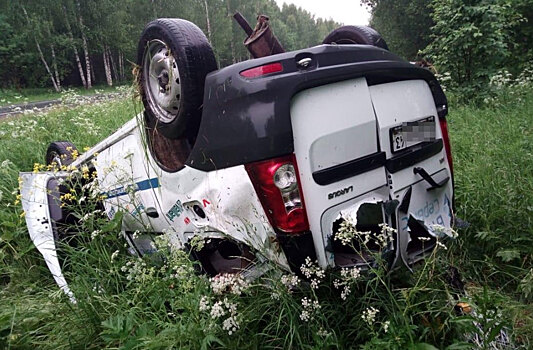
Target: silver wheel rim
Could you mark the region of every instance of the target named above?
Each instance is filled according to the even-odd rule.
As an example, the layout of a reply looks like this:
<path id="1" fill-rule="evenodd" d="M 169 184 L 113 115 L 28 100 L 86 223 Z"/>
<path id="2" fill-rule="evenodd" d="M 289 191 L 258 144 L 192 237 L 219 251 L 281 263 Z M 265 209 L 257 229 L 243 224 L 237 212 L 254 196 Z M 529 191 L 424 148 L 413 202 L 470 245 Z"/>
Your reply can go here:
<path id="1" fill-rule="evenodd" d="M 168 46 L 163 41 L 157 40 L 151 40 L 147 45 L 143 62 L 143 72 L 144 76 L 143 85 L 147 101 L 156 118 L 161 122 L 166 123 L 172 122 L 176 117 L 180 110 L 181 92 L 181 82 L 177 63 Z"/>
<path id="2" fill-rule="evenodd" d="M 60 168 L 62 165 L 62 163 L 60 154 L 54 151 L 52 153 L 51 151 L 50 164 L 56 163 Z"/>

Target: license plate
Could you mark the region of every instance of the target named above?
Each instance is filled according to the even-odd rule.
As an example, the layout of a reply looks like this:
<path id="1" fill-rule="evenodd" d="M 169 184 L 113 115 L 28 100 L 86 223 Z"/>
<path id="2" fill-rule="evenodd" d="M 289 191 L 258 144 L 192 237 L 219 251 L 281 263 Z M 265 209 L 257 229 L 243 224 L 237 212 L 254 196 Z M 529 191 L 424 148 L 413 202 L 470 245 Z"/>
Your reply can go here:
<path id="1" fill-rule="evenodd" d="M 391 151 L 394 153 L 413 146 L 422 142 L 429 142 L 435 140 L 435 131 L 436 129 L 434 116 L 430 116 L 413 122 L 407 122 L 390 129 Z"/>

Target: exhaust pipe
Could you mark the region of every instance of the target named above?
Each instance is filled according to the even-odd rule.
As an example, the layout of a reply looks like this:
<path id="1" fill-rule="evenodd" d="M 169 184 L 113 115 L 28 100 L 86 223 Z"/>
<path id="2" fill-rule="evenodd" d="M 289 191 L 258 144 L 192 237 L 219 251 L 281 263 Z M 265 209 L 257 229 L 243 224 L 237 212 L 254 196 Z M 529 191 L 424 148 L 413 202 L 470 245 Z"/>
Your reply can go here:
<path id="1" fill-rule="evenodd" d="M 285 52 L 277 38 L 272 31 L 269 24 L 269 17 L 265 15 L 259 15 L 257 18 L 257 24 L 253 30 L 246 19 L 238 12 L 235 12 L 234 18 L 248 36 L 244 41 L 244 44 L 254 59 L 257 58 L 268 56 Z"/>

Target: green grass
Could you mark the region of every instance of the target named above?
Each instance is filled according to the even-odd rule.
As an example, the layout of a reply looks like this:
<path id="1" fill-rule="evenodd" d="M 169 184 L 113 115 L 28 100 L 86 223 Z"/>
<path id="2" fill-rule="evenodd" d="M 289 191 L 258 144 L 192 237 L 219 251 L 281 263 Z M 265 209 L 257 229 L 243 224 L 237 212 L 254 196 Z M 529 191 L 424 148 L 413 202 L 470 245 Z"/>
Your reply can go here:
<path id="1" fill-rule="evenodd" d="M 9 88 L 7 89 L 0 89 L 0 107 L 18 104 L 41 101 L 58 99 L 61 98 L 62 93 L 49 88 L 27 88 L 19 89 Z M 102 85 L 93 86 L 91 89 L 86 89 L 82 87 L 64 87 L 63 90 L 72 90 L 79 95 L 90 95 L 113 92 L 116 90 L 116 87 L 121 85 L 110 86 L 102 84 Z"/>
<path id="2" fill-rule="evenodd" d="M 1 165 L 0 250 L 0 348 L 24 349 L 177 348 L 207 349 L 214 348 L 397 349 L 420 348 L 476 348 L 465 342 L 464 334 L 476 333 L 483 339 L 491 339 L 491 331 L 503 326 L 508 328 L 515 347 L 528 349 L 533 341 L 533 308 L 530 303 L 532 279 L 533 142 L 531 133 L 533 121 L 533 95 L 530 91 L 519 96 L 501 96 L 496 105 L 481 107 L 452 105 L 448 120 L 454 156 L 457 214 L 471 224 L 469 228 L 460 230 L 459 239 L 421 265 L 414 272 L 398 271 L 388 278 L 380 268 L 350 283 L 351 293 L 345 302 L 331 283 L 339 274 L 328 274 L 316 291 L 305 286 L 291 292 L 281 284 L 279 275 L 275 273 L 253 283 L 242 295 L 216 294 L 205 276 L 197 275 L 186 254 L 162 252 L 163 259 L 152 257 L 144 266 L 126 254 L 123 241 L 118 240 L 118 222 L 106 224 L 103 218 L 96 217 L 76 227 L 78 243 L 76 250 L 64 245 L 61 249 L 67 277 L 78 301 L 76 305 L 70 304 L 54 284 L 40 256 L 29 241 L 19 205 L 14 205 L 18 171 L 30 171 L 35 163 L 42 163 L 47 145 L 52 140 L 71 140 L 80 147 L 93 145 L 130 118 L 140 108 L 128 99 L 89 107 L 55 110 L 44 116 L 25 116 L 0 123 L 0 162 L 10 159 Z M 470 296 L 465 300 L 476 306 L 484 332 L 476 331 L 469 316 L 458 317 L 453 311 L 454 292 L 447 282 L 448 265 L 457 266 L 463 274 Z M 212 318 L 208 310 L 200 311 L 201 297 L 208 298 L 211 306 L 218 301 L 237 305 L 236 317 L 241 327 L 230 335 L 222 326 L 227 316 Z M 319 302 L 321 308 L 306 323 L 300 319 L 303 297 Z M 374 322 L 366 323 L 361 317 L 369 306 L 379 309 Z M 98 228 L 105 231 L 92 240 L 89 233 Z"/>

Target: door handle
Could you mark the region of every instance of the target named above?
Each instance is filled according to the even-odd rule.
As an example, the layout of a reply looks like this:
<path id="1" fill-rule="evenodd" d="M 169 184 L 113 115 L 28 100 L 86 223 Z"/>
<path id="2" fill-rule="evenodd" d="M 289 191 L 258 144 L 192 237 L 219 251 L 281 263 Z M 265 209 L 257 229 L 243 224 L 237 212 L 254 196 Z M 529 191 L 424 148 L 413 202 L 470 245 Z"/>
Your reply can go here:
<path id="1" fill-rule="evenodd" d="M 427 187 L 427 191 L 430 191 L 443 186 L 449 181 L 450 177 L 448 176 L 444 179 L 438 183 L 428 174 L 426 170 L 420 167 L 415 167 L 413 170 L 414 174 L 418 174 L 419 175 L 427 182 L 432 186 L 428 188 Z"/>
<path id="2" fill-rule="evenodd" d="M 158 218 L 159 216 L 159 215 L 157 211 L 154 207 L 149 207 L 145 209 L 145 211 L 146 215 L 152 218 Z"/>

